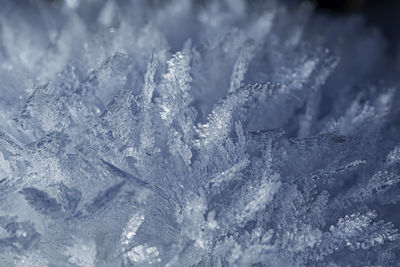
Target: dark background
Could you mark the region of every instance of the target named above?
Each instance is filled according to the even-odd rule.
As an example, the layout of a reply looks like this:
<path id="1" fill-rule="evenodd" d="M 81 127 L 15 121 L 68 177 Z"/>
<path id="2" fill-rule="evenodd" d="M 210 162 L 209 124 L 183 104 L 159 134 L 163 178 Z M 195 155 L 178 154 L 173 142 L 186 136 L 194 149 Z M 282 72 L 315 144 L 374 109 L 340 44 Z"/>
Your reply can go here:
<path id="1" fill-rule="evenodd" d="M 384 35 L 388 42 L 388 51 L 397 54 L 400 48 L 400 0 L 313 0 L 317 7 L 317 11 L 323 13 L 329 13 L 335 16 L 344 16 L 354 14 L 361 14 L 366 18 L 366 22 L 371 26 L 378 27 Z"/>

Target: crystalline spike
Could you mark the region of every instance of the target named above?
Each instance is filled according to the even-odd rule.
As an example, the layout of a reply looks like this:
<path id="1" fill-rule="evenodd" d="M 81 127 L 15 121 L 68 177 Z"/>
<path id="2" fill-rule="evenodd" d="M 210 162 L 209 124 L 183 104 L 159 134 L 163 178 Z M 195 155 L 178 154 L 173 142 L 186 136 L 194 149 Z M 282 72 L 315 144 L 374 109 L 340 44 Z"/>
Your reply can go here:
<path id="1" fill-rule="evenodd" d="M 230 83 L 229 92 L 233 92 L 236 88 L 242 87 L 241 86 L 244 80 L 244 76 L 248 68 L 248 66 L 253 56 L 254 44 L 250 41 L 249 41 L 245 43 L 243 48 L 240 52 L 237 60 L 234 66 L 234 68 L 232 74 Z"/>

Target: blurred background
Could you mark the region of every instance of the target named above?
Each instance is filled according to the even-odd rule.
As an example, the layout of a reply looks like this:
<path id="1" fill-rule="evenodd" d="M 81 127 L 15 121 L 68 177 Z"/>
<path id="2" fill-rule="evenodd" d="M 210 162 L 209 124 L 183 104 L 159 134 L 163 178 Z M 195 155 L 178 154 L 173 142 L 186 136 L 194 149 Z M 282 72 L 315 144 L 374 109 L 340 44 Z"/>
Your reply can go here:
<path id="1" fill-rule="evenodd" d="M 357 14 L 361 14 L 365 19 L 367 24 L 372 27 L 377 27 L 383 34 L 387 42 L 387 52 L 391 54 L 398 63 L 400 60 L 400 35 L 399 31 L 400 27 L 400 0 L 313 0 L 313 1 L 317 8 L 317 12 L 324 13 L 329 13 L 334 16 L 345 16 Z M 396 67 L 400 69 L 400 65 Z"/>
<path id="2" fill-rule="evenodd" d="M 386 52 L 391 60 L 392 60 L 397 71 L 400 71 L 400 36 L 399 32 L 400 24 L 400 0 L 284 0 L 295 8 L 305 2 L 312 2 L 316 8 L 316 14 L 328 14 L 335 17 L 351 16 L 356 15 L 361 15 L 369 27 L 376 28 L 382 33 L 386 41 Z M 79 2 L 82 0 L 41 0 L 41 1 L 54 5 L 60 4 L 64 2 Z M 148 0 L 150 4 L 156 8 L 161 5 L 164 5 L 169 2 L 165 0 Z M 96 8 L 96 1 L 91 0 L 93 7 L 93 13 Z M 194 0 L 195 3 L 200 4 L 208 0 Z M 263 2 L 263 0 L 247 0 L 250 2 Z M 34 2 L 36 0 L 30 0 L 30 2 Z M 116 0 L 120 2 L 125 0 Z M 0 9 L 1 7 L 1 0 L 0 2 Z"/>
<path id="3" fill-rule="evenodd" d="M 303 2 L 313 2 L 319 13 L 328 13 L 335 16 L 345 16 L 357 14 L 361 14 L 366 18 L 366 22 L 371 26 L 374 26 L 379 28 L 389 42 L 389 49 L 396 51 L 400 50 L 400 35 L 398 32 L 400 24 L 400 0 L 286 0 L 296 5 L 300 4 Z M 65 1 L 73 2 L 76 0 L 43 0 L 50 4 L 59 3 Z M 166 1 L 160 0 L 149 0 L 155 6 L 162 5 Z M 204 2 L 204 0 L 195 0 L 195 2 Z"/>

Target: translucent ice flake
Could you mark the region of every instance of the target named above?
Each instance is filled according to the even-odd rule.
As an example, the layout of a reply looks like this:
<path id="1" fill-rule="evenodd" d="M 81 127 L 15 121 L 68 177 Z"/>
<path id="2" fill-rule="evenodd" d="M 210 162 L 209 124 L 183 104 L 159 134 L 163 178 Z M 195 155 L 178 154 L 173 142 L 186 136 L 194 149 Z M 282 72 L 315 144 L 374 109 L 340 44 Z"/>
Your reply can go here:
<path id="1" fill-rule="evenodd" d="M 250 220 L 254 217 L 257 212 L 263 210 L 272 200 L 275 194 L 278 190 L 280 186 L 279 175 L 276 174 L 270 177 L 266 177 L 259 182 L 260 183 L 251 184 L 242 192 L 241 192 L 237 202 L 233 203 L 234 206 L 233 209 L 235 219 L 231 223 L 237 223 L 241 224 Z"/>
<path id="2" fill-rule="evenodd" d="M 162 98 L 161 109 L 162 107 L 161 117 L 167 124 L 171 124 L 173 119 L 177 116 L 179 116 L 179 112 L 184 112 L 184 110 L 179 110 L 189 104 L 189 82 L 192 80 L 189 73 L 190 69 L 190 58 L 187 51 L 177 53 L 167 62 L 168 68 L 168 72 L 164 75 L 162 85 L 161 83 L 160 93 Z"/>
<path id="3" fill-rule="evenodd" d="M 210 186 L 213 187 L 219 187 L 222 183 L 231 181 L 232 180 L 236 178 L 237 180 L 237 176 L 236 175 L 242 171 L 249 163 L 249 161 L 248 160 L 244 160 L 240 162 L 233 166 L 229 169 L 219 174 L 215 177 L 210 180 Z"/>

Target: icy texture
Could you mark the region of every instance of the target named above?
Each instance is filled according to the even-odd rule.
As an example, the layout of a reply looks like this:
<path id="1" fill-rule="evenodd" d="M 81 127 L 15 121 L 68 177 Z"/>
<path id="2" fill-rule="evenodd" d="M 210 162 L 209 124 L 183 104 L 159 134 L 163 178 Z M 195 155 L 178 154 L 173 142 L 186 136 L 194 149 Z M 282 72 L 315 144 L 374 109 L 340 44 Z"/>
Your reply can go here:
<path id="1" fill-rule="evenodd" d="M 282 1 L 93 1 L 0 1 L 0 6 L 0 266 L 396 266 L 400 260 L 399 240 L 400 160 L 400 100 L 396 77 L 384 52 L 384 42 L 375 30 L 366 28 L 361 17 L 337 18 L 314 16 L 311 5 L 283 6 Z"/>

